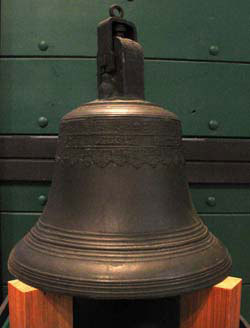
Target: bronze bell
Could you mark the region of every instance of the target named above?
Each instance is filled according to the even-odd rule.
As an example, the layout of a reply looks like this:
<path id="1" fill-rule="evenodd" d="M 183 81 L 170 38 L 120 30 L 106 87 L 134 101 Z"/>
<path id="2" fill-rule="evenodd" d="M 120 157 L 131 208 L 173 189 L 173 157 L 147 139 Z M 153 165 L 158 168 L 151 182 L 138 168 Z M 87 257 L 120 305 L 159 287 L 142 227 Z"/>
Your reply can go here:
<path id="1" fill-rule="evenodd" d="M 209 231 L 198 216 L 191 202 L 187 180 L 185 174 L 185 164 L 182 152 L 181 124 L 175 114 L 156 105 L 144 100 L 144 66 L 143 49 L 137 41 L 136 28 L 133 24 L 123 19 L 123 10 L 118 6 L 113 6 L 110 11 L 111 17 L 100 23 L 98 27 L 98 54 L 97 58 L 99 98 L 76 109 L 64 116 L 61 122 L 54 177 L 47 205 L 39 221 L 12 251 L 8 263 L 10 272 L 23 282 L 46 291 L 50 291 L 79 296 L 104 299 L 142 299 L 177 295 L 213 285 L 224 279 L 229 273 L 231 266 L 231 259 L 226 249 Z M 119 10 L 119 17 L 114 15 L 115 10 Z"/>

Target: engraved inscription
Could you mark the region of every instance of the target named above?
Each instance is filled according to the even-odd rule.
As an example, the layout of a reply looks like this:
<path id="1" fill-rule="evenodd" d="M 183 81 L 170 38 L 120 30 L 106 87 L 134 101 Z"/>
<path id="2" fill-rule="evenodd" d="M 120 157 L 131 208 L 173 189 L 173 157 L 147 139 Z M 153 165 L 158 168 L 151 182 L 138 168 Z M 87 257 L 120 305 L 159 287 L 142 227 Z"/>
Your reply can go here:
<path id="1" fill-rule="evenodd" d="M 108 135 L 91 135 L 93 136 L 85 135 L 67 135 L 62 137 L 62 141 L 66 148 L 81 148 L 95 146 L 145 146 L 143 147 L 152 146 L 164 146 L 175 147 L 179 145 L 178 141 L 174 138 L 166 135 L 160 136 L 152 136 L 148 135 L 142 136 L 143 135 L 138 136 L 134 135 L 135 136 L 128 136 L 122 135 L 118 136 Z"/>
<path id="2" fill-rule="evenodd" d="M 117 118 L 95 118 L 90 117 L 84 119 L 66 122 L 62 121 L 60 134 L 71 135 L 124 135 L 128 136 L 139 135 L 149 135 L 153 136 L 162 135 L 166 135 L 178 138 L 180 138 L 180 122 L 175 120 L 171 120 L 165 121 L 160 119 L 142 118 L 139 119 L 135 117 Z"/>
<path id="3" fill-rule="evenodd" d="M 131 117 L 129 118 L 117 118 L 113 119 L 109 118 L 104 119 L 90 118 L 62 124 L 57 155 L 56 160 L 65 163 L 69 163 L 72 165 L 79 163 L 85 167 L 96 166 L 103 168 L 110 164 L 118 166 L 132 166 L 136 168 L 140 168 L 144 165 L 148 165 L 154 168 L 160 165 L 168 166 L 171 165 L 182 165 L 184 161 L 181 151 L 181 144 L 180 125 L 178 121 L 166 121 L 158 119 L 141 118 L 138 121 Z"/>
<path id="4" fill-rule="evenodd" d="M 102 168 L 107 166 L 111 164 L 118 166 L 124 166 L 129 165 L 138 168 L 142 167 L 144 165 L 148 165 L 154 168 L 160 165 L 168 166 L 171 165 L 183 165 L 184 161 L 183 157 L 180 152 L 176 151 L 171 151 L 167 148 L 142 148 L 106 149 L 100 148 L 96 149 L 90 148 L 85 148 L 80 150 L 75 148 L 76 151 L 64 152 L 56 157 L 56 161 L 67 162 L 73 165 L 77 163 L 81 163 L 84 167 L 97 166 Z"/>

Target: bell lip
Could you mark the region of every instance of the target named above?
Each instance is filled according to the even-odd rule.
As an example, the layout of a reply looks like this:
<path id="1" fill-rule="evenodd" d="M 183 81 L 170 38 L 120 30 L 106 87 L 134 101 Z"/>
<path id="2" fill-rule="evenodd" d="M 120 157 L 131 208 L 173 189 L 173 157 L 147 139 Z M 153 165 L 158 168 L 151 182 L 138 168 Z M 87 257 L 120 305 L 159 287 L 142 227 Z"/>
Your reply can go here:
<path id="1" fill-rule="evenodd" d="M 172 229 L 151 232 L 121 233 L 90 232 L 67 229 L 50 224 L 46 220 L 42 215 L 34 227 L 26 235 L 21 242 L 27 250 L 31 249 L 35 252 L 42 253 L 49 258 L 51 256 L 60 258 L 63 254 L 64 260 L 70 260 L 74 259 L 82 262 L 91 260 L 103 263 L 129 263 L 137 261 L 141 262 L 164 259 L 163 260 L 186 256 L 206 251 L 210 248 L 220 243 L 214 235 L 209 232 L 207 227 L 201 220 L 195 212 L 193 212 L 193 223 L 176 229 Z"/>
<path id="2" fill-rule="evenodd" d="M 197 277 L 193 277 L 189 280 L 185 277 L 185 282 L 181 284 L 178 280 L 172 279 L 173 281 L 168 280 L 156 287 L 156 286 L 135 283 L 129 286 L 124 286 L 123 283 L 119 283 L 119 289 L 115 289 L 115 284 L 110 284 L 104 288 L 104 284 L 100 283 L 94 282 L 94 286 L 91 286 L 91 291 L 89 286 L 84 288 L 70 287 L 69 289 L 70 281 L 62 283 L 61 287 L 56 279 L 49 284 L 40 283 L 25 275 L 21 272 L 16 270 L 14 266 L 18 264 L 10 263 L 8 265 L 9 271 L 21 281 L 35 288 L 37 288 L 46 292 L 50 292 L 72 296 L 92 299 L 109 300 L 151 299 L 163 298 L 168 297 L 173 297 L 189 293 L 214 286 L 228 277 L 231 271 L 232 265 L 231 257 L 229 256 L 224 259 L 223 271 L 220 267 L 220 274 L 216 273 L 208 278 L 202 280 Z"/>
<path id="3" fill-rule="evenodd" d="M 229 275 L 232 264 L 231 258 L 226 248 L 214 237 L 217 242 L 209 249 L 215 252 L 219 250 L 219 260 L 217 257 L 217 262 L 213 262 L 211 255 L 206 267 L 201 266 L 197 269 L 192 271 L 192 264 L 185 273 L 174 275 L 174 269 L 169 272 L 166 268 L 166 276 L 156 276 L 145 278 L 138 278 L 138 275 L 133 278 L 120 280 L 106 280 L 95 278 L 89 279 L 83 278 L 79 280 L 79 275 L 74 277 L 70 276 L 63 276 L 57 273 L 47 273 L 41 270 L 42 265 L 39 269 L 35 269 L 34 266 L 25 264 L 25 259 L 16 252 L 19 247 L 24 245 L 24 241 L 19 242 L 16 247 L 12 251 L 8 263 L 9 271 L 20 280 L 27 284 L 45 291 L 59 293 L 79 297 L 98 299 L 141 299 L 170 297 L 179 295 L 201 289 L 210 287 L 218 283 L 224 279 Z M 156 259 L 153 263 L 154 267 L 160 266 L 163 262 L 167 264 L 170 258 L 166 257 L 165 259 Z M 143 260 L 139 262 L 139 271 L 142 277 L 145 273 L 145 263 Z M 176 259 L 176 264 L 178 260 L 188 263 L 184 256 Z M 32 250 L 34 256 L 40 256 Z M 58 267 L 60 267 L 60 262 L 57 263 Z"/>

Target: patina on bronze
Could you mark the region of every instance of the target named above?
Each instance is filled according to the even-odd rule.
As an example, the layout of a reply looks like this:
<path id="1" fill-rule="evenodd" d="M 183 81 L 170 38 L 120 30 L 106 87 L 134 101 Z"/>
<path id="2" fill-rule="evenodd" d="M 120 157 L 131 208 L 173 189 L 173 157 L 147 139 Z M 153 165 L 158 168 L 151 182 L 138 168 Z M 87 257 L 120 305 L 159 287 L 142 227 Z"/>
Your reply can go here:
<path id="1" fill-rule="evenodd" d="M 123 19 L 123 11 L 119 6 L 111 7 L 111 17 L 99 24 L 98 31 L 98 54 L 97 58 L 99 99 L 81 106 L 63 117 L 61 121 L 55 171 L 47 205 L 40 219 L 33 229 L 16 245 L 9 258 L 9 271 L 19 279 L 26 283 L 44 290 L 79 296 L 106 299 L 137 299 L 153 298 L 177 295 L 210 286 L 224 279 L 229 273 L 231 266 L 231 259 L 226 249 L 208 230 L 193 208 L 186 179 L 181 139 L 181 124 L 176 115 L 154 104 L 144 101 L 143 50 L 137 41 L 136 28 L 133 24 Z M 115 8 L 119 10 L 120 18 L 114 15 Z"/>

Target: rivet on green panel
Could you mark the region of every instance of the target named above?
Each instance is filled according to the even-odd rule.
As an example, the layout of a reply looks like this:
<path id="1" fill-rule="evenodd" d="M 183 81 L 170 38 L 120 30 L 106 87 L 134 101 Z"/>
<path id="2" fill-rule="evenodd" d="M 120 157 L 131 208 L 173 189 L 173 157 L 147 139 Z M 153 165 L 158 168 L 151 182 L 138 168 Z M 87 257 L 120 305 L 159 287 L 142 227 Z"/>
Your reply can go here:
<path id="1" fill-rule="evenodd" d="M 47 50 L 49 46 L 48 45 L 45 41 L 41 41 L 38 45 L 39 49 L 42 51 L 46 51 Z"/>
<path id="2" fill-rule="evenodd" d="M 219 53 L 219 47 L 215 45 L 212 45 L 209 49 L 209 53 L 214 56 L 217 56 Z"/>
<path id="3" fill-rule="evenodd" d="M 47 126 L 48 124 L 48 119 L 45 117 L 41 117 L 38 119 L 38 123 L 41 128 L 43 128 Z"/>

